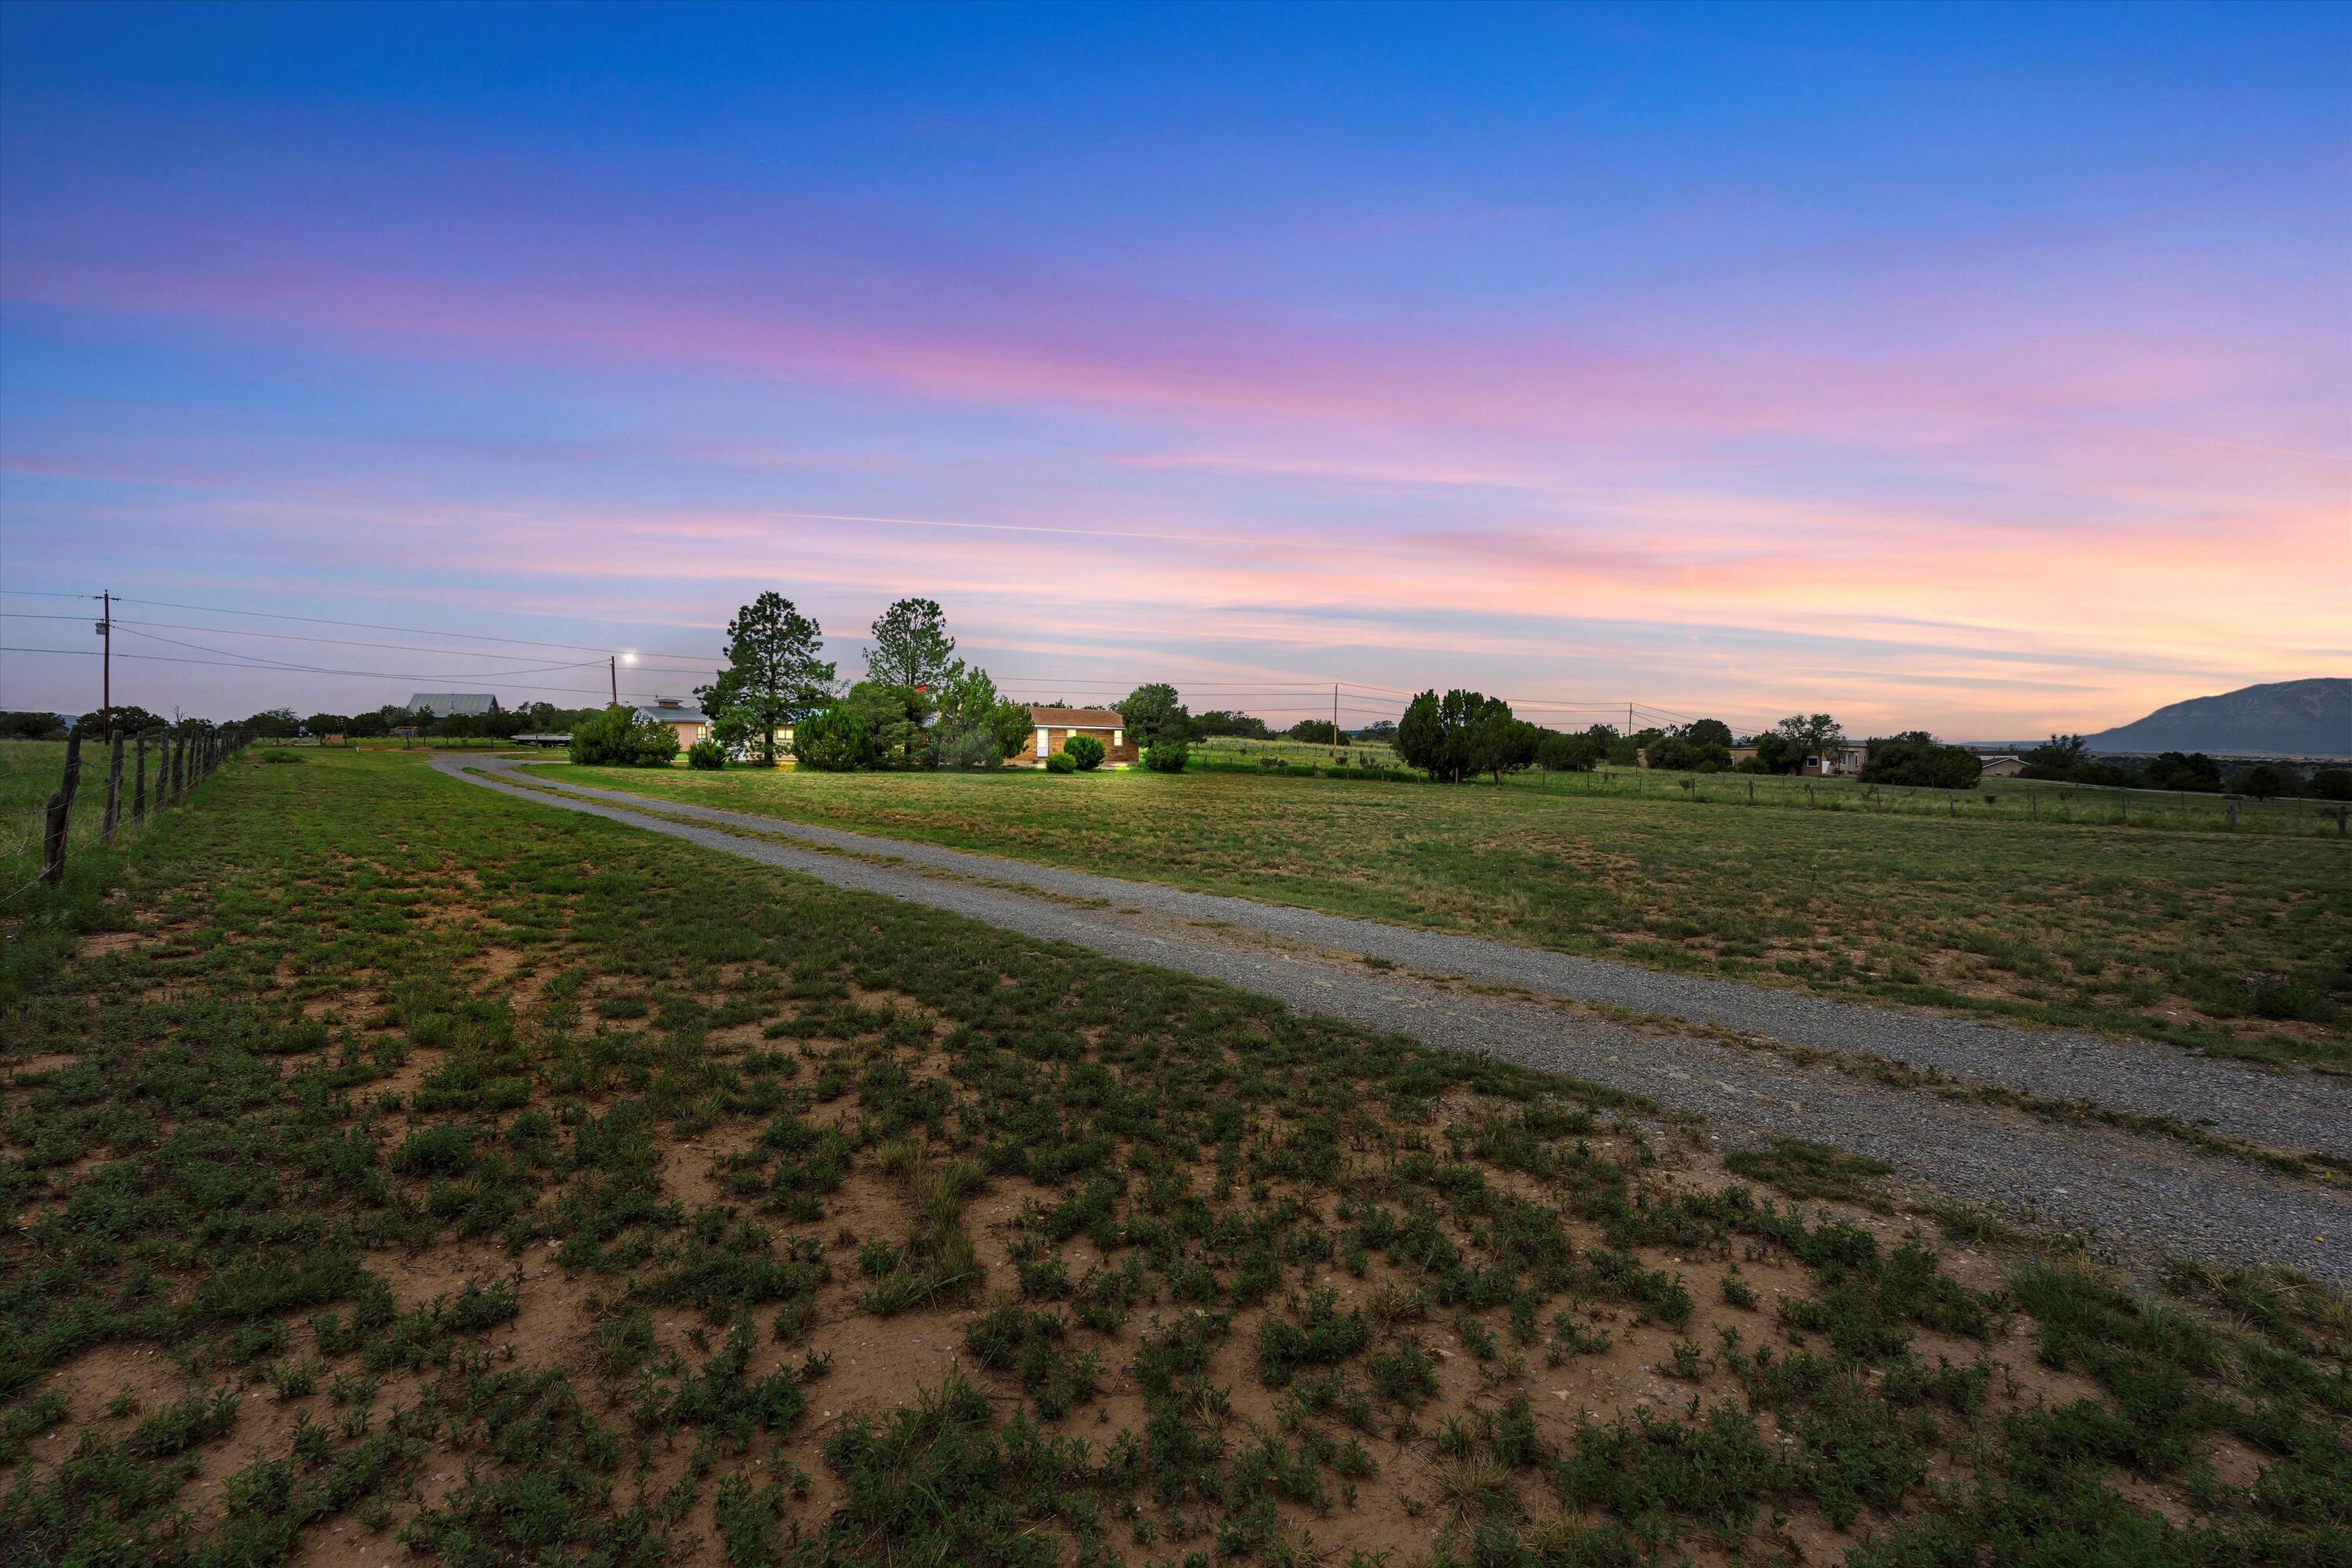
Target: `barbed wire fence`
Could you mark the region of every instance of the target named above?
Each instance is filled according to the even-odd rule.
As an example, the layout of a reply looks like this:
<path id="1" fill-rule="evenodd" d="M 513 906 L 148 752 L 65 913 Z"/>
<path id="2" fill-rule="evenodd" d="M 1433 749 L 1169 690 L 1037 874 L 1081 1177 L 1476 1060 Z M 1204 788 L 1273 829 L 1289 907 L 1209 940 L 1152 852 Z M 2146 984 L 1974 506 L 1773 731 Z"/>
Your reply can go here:
<path id="1" fill-rule="evenodd" d="M 3 908 L 38 887 L 61 885 L 70 859 L 142 829 L 164 811 L 194 805 L 199 785 L 251 742 L 251 733 L 242 730 L 188 731 L 112 735 L 104 747 L 104 774 L 94 791 L 84 791 L 83 736 L 78 731 L 68 738 L 60 782 L 42 806 L 13 816 L 0 830 L 0 880 L 10 885 L 0 900 Z"/>

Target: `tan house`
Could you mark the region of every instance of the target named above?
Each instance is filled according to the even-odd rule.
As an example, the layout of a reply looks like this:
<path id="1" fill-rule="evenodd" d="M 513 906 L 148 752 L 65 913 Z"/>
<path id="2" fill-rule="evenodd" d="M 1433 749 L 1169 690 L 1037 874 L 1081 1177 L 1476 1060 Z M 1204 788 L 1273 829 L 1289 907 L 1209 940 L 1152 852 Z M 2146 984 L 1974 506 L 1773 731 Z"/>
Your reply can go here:
<path id="1" fill-rule="evenodd" d="M 1982 774 L 1986 777 L 2016 777 L 2021 774 L 2026 765 L 2020 757 L 2012 755 L 2004 755 L 1982 759 Z"/>
<path id="2" fill-rule="evenodd" d="M 1009 758 L 1007 766 L 1043 767 L 1047 755 L 1065 750 L 1071 736 L 1087 733 L 1100 741 L 1106 748 L 1104 766 L 1123 767 L 1138 761 L 1139 749 L 1128 742 L 1123 716 L 1116 710 L 1033 706 L 1028 709 L 1032 729 L 1020 752 Z"/>
<path id="3" fill-rule="evenodd" d="M 711 736 L 710 721 L 700 710 L 688 706 L 680 698 L 656 697 L 654 705 L 635 709 L 636 721 L 661 723 L 673 729 L 682 751 Z"/>
<path id="4" fill-rule="evenodd" d="M 1809 752 L 1798 771 L 1807 776 L 1834 776 L 1858 773 L 1867 761 L 1868 752 L 1866 745 L 1845 744 L 1822 752 Z"/>

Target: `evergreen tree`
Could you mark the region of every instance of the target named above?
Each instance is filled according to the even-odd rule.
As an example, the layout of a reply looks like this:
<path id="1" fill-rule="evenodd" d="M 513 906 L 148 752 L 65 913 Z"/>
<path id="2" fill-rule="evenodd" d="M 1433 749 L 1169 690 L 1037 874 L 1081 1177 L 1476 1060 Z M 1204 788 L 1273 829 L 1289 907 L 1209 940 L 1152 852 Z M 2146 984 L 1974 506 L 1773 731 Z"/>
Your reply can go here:
<path id="1" fill-rule="evenodd" d="M 740 609 L 728 626 L 728 668 L 697 693 L 722 746 L 751 748 L 765 764 L 775 763 L 775 731 L 816 711 L 827 702 L 835 678 L 835 664 L 821 659 L 822 632 L 816 622 L 801 615 L 791 602 L 771 590 Z"/>

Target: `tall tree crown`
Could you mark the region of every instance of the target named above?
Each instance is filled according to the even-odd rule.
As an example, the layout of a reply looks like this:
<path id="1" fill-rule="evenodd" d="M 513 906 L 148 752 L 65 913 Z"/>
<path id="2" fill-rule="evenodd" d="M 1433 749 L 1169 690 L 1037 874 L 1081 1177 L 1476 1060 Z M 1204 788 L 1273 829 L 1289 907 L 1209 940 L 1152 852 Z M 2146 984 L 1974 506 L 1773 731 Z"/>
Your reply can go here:
<path id="1" fill-rule="evenodd" d="M 890 685 L 937 688 L 957 669 L 952 658 L 957 641 L 946 630 L 943 611 L 937 602 L 920 598 L 904 598 L 894 603 L 871 625 L 874 645 L 866 654 L 868 679 Z"/>

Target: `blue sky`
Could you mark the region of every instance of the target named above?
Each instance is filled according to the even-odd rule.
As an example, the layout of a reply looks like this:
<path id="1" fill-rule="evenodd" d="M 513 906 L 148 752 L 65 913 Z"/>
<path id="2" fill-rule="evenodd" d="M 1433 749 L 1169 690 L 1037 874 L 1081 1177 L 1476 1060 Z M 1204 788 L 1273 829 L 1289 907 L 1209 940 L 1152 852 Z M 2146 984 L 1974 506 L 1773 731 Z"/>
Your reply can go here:
<path id="1" fill-rule="evenodd" d="M 773 586 L 820 617 L 851 668 L 865 623 L 901 593 L 940 598 L 971 652 L 1043 696 L 1171 678 L 1204 694 L 1329 681 L 1641 700 L 1748 721 L 1828 707 L 1853 725 L 2007 737 L 2117 721 L 2182 695 L 2345 668 L 2352 534 L 2352 25 L 2344 7 L 16 7 L 0 13 L 0 584 L 698 654 L 750 595 Z M 375 679 L 152 662 L 133 669 L 151 707 L 363 706 L 497 662 L 412 660 Z M 85 657 L 0 653 L 0 703 L 84 707 Z M 7 621 L 7 645 L 70 647 L 40 623 Z"/>

